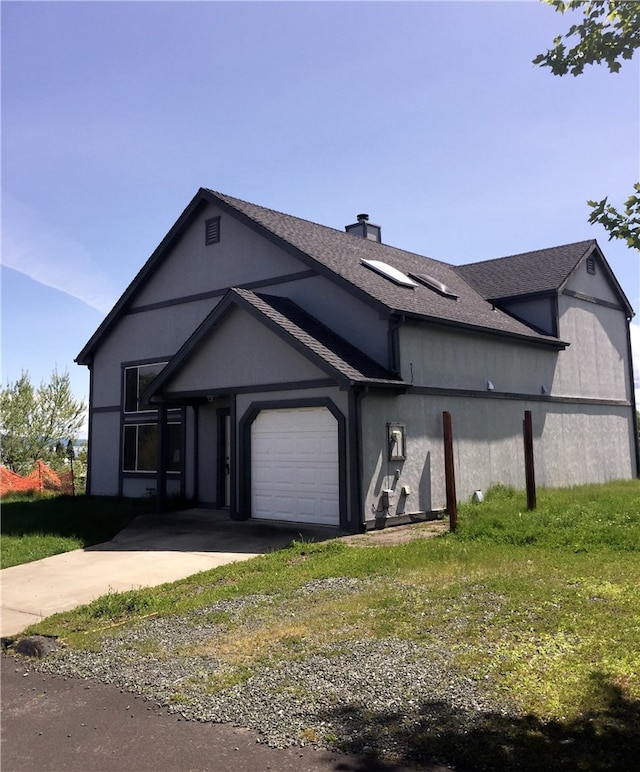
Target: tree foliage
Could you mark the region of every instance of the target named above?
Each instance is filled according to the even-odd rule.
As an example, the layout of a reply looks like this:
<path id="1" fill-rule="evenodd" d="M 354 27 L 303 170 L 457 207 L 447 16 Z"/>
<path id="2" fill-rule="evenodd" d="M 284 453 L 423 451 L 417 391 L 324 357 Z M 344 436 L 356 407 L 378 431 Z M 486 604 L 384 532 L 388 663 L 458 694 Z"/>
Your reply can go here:
<path id="1" fill-rule="evenodd" d="M 630 247 L 640 250 L 640 183 L 636 183 L 634 187 L 635 193 L 628 197 L 625 203 L 624 211 L 620 212 L 613 206 L 608 203 L 608 198 L 606 197 L 600 201 L 589 201 L 587 202 L 592 209 L 588 222 L 601 224 L 609 233 L 609 239 L 615 238 L 625 240 Z"/>
<path id="2" fill-rule="evenodd" d="M 605 63 L 611 73 L 620 71 L 622 60 L 630 60 L 640 45 L 640 3 L 629 0 L 542 0 L 563 14 L 568 11 L 582 11 L 582 21 L 572 25 L 566 35 L 558 35 L 554 40 L 554 47 L 544 54 L 540 54 L 532 61 L 536 65 L 550 68 L 553 74 L 561 76 L 569 73 L 575 76 L 582 74 L 586 65 Z M 609 237 L 624 240 L 630 247 L 640 250 L 640 184 L 634 184 L 634 191 L 625 202 L 623 212 L 608 203 L 608 196 L 599 201 L 587 201 L 592 211 L 588 222 L 601 224 L 609 233 Z"/>
<path id="3" fill-rule="evenodd" d="M 537 65 L 549 67 L 555 76 L 569 73 L 576 76 L 582 73 L 587 64 L 605 63 L 611 72 L 618 72 L 622 64 L 620 60 L 631 59 L 635 51 L 640 45 L 640 3 L 628 0 L 543 0 L 562 14 L 568 11 L 582 11 L 583 17 L 580 23 L 573 24 L 565 35 L 558 35 L 554 40 L 554 47 L 545 54 L 539 54 L 532 62 Z"/>
<path id="4" fill-rule="evenodd" d="M 0 432 L 1 440 L 0 459 L 2 464 L 17 473 L 26 473 L 37 459 L 55 463 L 57 445 L 66 446 L 67 441 L 77 439 L 78 433 L 84 422 L 86 403 L 75 399 L 71 390 L 69 375 L 67 371 L 61 374 L 55 368 L 49 382 L 42 381 L 38 388 L 34 388 L 28 372 L 23 372 L 18 380 L 7 383 L 0 394 Z"/>

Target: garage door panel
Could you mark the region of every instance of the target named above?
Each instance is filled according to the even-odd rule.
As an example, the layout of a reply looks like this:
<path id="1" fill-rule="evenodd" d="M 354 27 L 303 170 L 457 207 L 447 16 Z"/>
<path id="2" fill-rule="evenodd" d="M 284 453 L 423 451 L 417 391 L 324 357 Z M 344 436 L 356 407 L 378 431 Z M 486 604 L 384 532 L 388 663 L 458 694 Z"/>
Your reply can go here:
<path id="1" fill-rule="evenodd" d="M 327 408 L 299 408 L 299 409 L 265 410 L 258 414 L 252 426 L 251 439 L 252 517 L 263 518 L 339 525 L 339 474 L 337 421 Z"/>

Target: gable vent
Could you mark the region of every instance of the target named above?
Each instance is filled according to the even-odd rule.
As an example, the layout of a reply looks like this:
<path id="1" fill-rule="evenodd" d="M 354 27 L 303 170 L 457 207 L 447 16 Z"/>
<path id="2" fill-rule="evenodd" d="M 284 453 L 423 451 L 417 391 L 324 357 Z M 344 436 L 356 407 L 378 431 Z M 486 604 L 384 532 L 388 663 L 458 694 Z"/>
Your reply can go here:
<path id="1" fill-rule="evenodd" d="M 596 265 L 595 258 L 592 256 L 587 258 L 586 263 L 586 269 L 589 274 L 595 274 L 596 272 Z"/>
<path id="2" fill-rule="evenodd" d="M 217 243 L 220 241 L 220 216 L 219 216 L 205 220 L 205 244 L 209 245 Z"/>
<path id="3" fill-rule="evenodd" d="M 457 300 L 459 296 L 445 284 L 427 274 L 410 272 L 409 276 L 413 279 L 435 291 L 437 293 L 443 296 Z"/>

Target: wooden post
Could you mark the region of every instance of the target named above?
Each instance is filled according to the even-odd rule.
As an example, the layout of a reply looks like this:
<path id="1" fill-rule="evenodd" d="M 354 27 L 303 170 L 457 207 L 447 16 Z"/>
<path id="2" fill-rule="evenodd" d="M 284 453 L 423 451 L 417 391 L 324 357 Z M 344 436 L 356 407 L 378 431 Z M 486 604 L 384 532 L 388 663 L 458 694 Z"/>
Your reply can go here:
<path id="1" fill-rule="evenodd" d="M 167 416 L 167 409 L 165 405 L 160 405 L 158 409 L 158 432 L 157 465 L 156 500 L 156 512 L 160 514 L 165 512 L 166 508 L 167 482 L 168 431 Z"/>
<path id="2" fill-rule="evenodd" d="M 446 507 L 450 520 L 450 531 L 455 531 L 457 526 L 457 504 L 453 447 L 453 436 L 451 414 L 447 410 L 442 413 L 443 423 L 444 453 L 446 497 Z"/>
<path id="3" fill-rule="evenodd" d="M 526 409 L 524 416 L 523 427 L 525 466 L 527 505 L 528 510 L 535 510 L 537 505 L 536 496 L 535 471 L 533 445 L 532 412 Z"/>

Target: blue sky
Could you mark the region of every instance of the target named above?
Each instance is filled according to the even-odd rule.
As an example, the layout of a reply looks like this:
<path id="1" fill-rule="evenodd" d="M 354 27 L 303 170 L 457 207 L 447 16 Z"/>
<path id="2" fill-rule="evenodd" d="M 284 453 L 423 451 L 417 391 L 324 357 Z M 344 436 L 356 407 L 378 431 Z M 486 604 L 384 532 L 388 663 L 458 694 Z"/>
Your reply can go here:
<path id="1" fill-rule="evenodd" d="M 607 196 L 621 205 L 639 176 L 640 74 L 638 54 L 616 76 L 597 66 L 580 77 L 555 77 L 530 63 L 571 22 L 536 0 L 504 2 L 18 2 L 3 0 L 2 12 L 2 383 L 28 370 L 37 383 L 55 368 L 69 370 L 76 395 L 88 397 L 88 373 L 72 360 L 201 185 L 341 229 L 363 210 L 381 225 L 384 242 L 454 263 L 485 259 L 596 237 L 635 310 L 640 310 L 639 256 L 588 222 L 587 199 Z M 635 318 L 633 332 L 640 363 L 640 326 Z"/>

